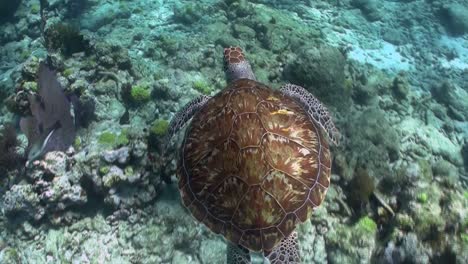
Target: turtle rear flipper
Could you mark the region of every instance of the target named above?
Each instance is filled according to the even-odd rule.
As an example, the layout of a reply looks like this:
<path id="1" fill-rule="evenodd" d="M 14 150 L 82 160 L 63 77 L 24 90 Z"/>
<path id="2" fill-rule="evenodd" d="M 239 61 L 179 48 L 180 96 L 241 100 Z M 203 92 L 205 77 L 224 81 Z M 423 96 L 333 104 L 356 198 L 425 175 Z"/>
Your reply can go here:
<path id="1" fill-rule="evenodd" d="M 298 235 L 297 237 L 297 232 L 293 231 L 288 237 L 282 239 L 280 243 L 265 257 L 269 260 L 271 264 L 296 264 L 300 263 L 300 259 L 298 241 L 297 242 Z"/>
<path id="2" fill-rule="evenodd" d="M 283 94 L 292 98 L 299 102 L 313 120 L 322 127 L 323 130 L 327 133 L 328 137 L 335 145 L 339 145 L 339 143 L 341 136 L 339 132 L 336 128 L 333 122 L 330 114 L 327 108 L 314 96 L 310 93 L 304 88 L 300 86 L 292 84 L 287 84 L 282 86 L 280 90 Z"/>

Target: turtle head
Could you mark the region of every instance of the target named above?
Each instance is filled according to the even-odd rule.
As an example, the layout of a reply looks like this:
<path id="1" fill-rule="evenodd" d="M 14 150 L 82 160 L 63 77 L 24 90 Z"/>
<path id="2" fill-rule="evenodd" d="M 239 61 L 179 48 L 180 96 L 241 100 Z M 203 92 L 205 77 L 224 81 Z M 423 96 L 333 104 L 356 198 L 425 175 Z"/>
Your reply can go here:
<path id="1" fill-rule="evenodd" d="M 226 78 L 228 83 L 236 80 L 246 78 L 244 79 L 256 80 L 250 65 L 248 61 L 246 60 L 244 55 L 242 49 L 238 47 L 230 47 L 224 49 L 224 67 Z"/>

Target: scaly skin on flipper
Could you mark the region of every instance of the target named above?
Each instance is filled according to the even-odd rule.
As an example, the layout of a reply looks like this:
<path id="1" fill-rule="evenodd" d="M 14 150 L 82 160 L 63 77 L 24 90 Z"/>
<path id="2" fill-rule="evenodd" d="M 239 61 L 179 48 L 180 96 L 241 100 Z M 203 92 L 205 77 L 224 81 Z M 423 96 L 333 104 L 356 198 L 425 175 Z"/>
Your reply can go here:
<path id="1" fill-rule="evenodd" d="M 280 91 L 286 95 L 298 101 L 305 109 L 311 118 L 322 127 L 327 134 L 329 138 L 335 145 L 339 145 L 339 141 L 341 136 L 339 132 L 336 128 L 332 120 L 329 112 L 327 108 L 315 97 L 311 94 L 304 88 L 300 86 L 291 84 L 287 84 L 281 87 Z"/>
<path id="2" fill-rule="evenodd" d="M 201 95 L 191 101 L 180 110 L 176 114 L 171 121 L 169 125 L 168 132 L 168 141 L 190 120 L 197 111 L 205 105 L 205 104 L 211 97 L 205 95 Z"/>
<path id="3" fill-rule="evenodd" d="M 283 239 L 277 247 L 270 253 L 267 256 L 271 264 L 295 264 L 300 263 L 299 248 L 297 238 L 297 232 L 292 232 L 291 235 Z"/>
<path id="4" fill-rule="evenodd" d="M 250 264 L 251 262 L 250 253 L 249 255 L 249 250 L 241 246 L 232 244 L 233 243 L 229 243 L 228 242 L 226 260 L 227 258 L 227 264 Z"/>

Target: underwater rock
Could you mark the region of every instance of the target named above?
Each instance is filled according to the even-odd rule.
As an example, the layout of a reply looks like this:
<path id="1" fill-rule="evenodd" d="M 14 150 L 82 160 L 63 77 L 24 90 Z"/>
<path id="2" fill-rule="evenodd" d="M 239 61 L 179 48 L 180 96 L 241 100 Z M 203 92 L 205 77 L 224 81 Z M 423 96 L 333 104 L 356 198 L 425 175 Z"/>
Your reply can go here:
<path id="1" fill-rule="evenodd" d="M 20 221 L 22 219 L 28 220 L 29 219 L 40 220 L 44 215 L 45 211 L 39 206 L 40 198 L 33 189 L 33 186 L 25 184 L 27 185 L 13 185 L 5 194 L 3 198 L 3 206 L 2 210 L 5 215 L 12 218 L 16 221 Z"/>
<path id="2" fill-rule="evenodd" d="M 424 248 L 424 247 L 418 239 L 416 233 L 408 233 L 403 236 L 398 246 L 392 241 L 388 243 L 384 251 L 383 259 L 383 263 L 387 264 L 402 263 L 430 263 L 428 253 L 429 255 L 429 249 Z"/>
<path id="3" fill-rule="evenodd" d="M 384 111 L 374 108 L 370 108 L 358 114 L 353 115 L 353 122 L 350 122 L 350 140 L 353 150 L 359 149 L 362 151 L 354 151 L 354 153 L 368 169 L 373 170 L 373 164 L 382 166 L 382 158 L 387 157 L 393 161 L 398 159 L 400 150 L 399 137 L 396 129 L 392 125 Z"/>
<path id="4" fill-rule="evenodd" d="M 122 102 L 118 100 L 117 100 L 111 96 L 103 96 L 100 100 L 96 102 L 96 117 L 97 121 L 110 120 L 119 120 L 121 116 L 125 113 L 126 109 Z"/>
<path id="5" fill-rule="evenodd" d="M 383 33 L 382 38 L 384 40 L 396 45 L 400 45 L 405 44 L 409 41 L 408 40 L 404 33 L 403 33 L 401 29 L 400 30 L 395 28 L 389 28 Z"/>
<path id="6" fill-rule="evenodd" d="M 465 170 L 468 171 L 468 141 L 467 139 L 462 148 L 463 163 L 464 161 Z"/>
<path id="7" fill-rule="evenodd" d="M 296 59 L 291 62 L 287 65 L 284 73 L 286 78 L 292 83 L 302 84 L 317 97 L 328 105 L 342 105 L 348 98 L 343 98 L 345 74 L 344 72 L 345 58 L 337 48 L 326 45 L 321 45 L 320 47 L 306 46 L 298 51 Z"/>
<path id="8" fill-rule="evenodd" d="M 426 125 L 420 119 L 406 118 L 399 124 L 398 129 L 401 134 L 406 135 L 406 143 L 402 143 L 402 149 L 407 154 L 410 152 L 414 152 L 419 156 L 427 156 L 429 152 L 433 155 L 439 155 L 458 166 L 463 164 L 460 149 L 461 151 L 461 146 L 451 141 L 451 139 L 431 125 Z M 412 145 L 413 146 L 408 148 L 408 145 Z"/>
<path id="9" fill-rule="evenodd" d="M 442 21 L 448 31 L 453 34 L 458 35 L 462 35 L 468 32 L 468 7 L 466 1 L 463 6 L 463 4 L 454 2 L 444 6 L 443 11 Z"/>
<path id="10" fill-rule="evenodd" d="M 98 194 L 103 198 L 103 202 L 116 210 L 123 209 L 130 209 L 141 206 L 151 201 L 157 196 L 160 183 L 160 177 L 153 177 L 151 172 L 148 168 L 147 145 L 140 137 L 132 138 L 132 140 L 125 138 L 125 146 L 121 147 L 115 143 L 118 139 L 122 137 L 110 132 L 104 132 L 100 137 L 104 134 L 109 135 L 111 143 L 106 145 L 104 149 L 101 143 L 95 144 L 92 148 L 89 147 L 75 155 L 77 166 L 83 172 L 89 189 Z M 125 131 L 119 135 L 126 135 Z M 102 128 L 109 128 L 107 125 Z"/>
<path id="11" fill-rule="evenodd" d="M 203 13 L 206 12 L 204 5 L 199 4 L 196 2 L 189 2 L 189 3 L 181 6 L 177 6 L 174 10 L 174 19 L 176 22 L 188 25 L 195 23 L 200 20 L 203 16 Z"/>
<path id="12" fill-rule="evenodd" d="M 447 81 L 438 86 L 433 87 L 431 91 L 435 97 L 435 99 L 443 104 L 448 108 L 448 112 L 451 117 L 457 120 L 462 121 L 468 121 L 468 91 L 467 91 L 456 85 Z"/>
<path id="13" fill-rule="evenodd" d="M 378 7 L 378 1 L 376 0 L 352 0 L 352 5 L 353 5 L 361 10 L 367 19 L 372 22 L 379 20 L 381 17 L 380 11 Z"/>
<path id="14" fill-rule="evenodd" d="M 349 199 L 348 203 L 351 205 L 355 212 L 360 213 L 360 210 L 366 206 L 369 201 L 369 199 L 376 187 L 374 177 L 370 176 L 367 170 L 363 168 L 357 168 L 352 179 L 349 184 L 347 190 L 349 190 L 349 196 L 348 194 Z"/>
<path id="15" fill-rule="evenodd" d="M 17 249 L 16 249 L 12 247 L 6 247 L 0 250 L 0 262 L 6 264 L 16 264 L 21 263 L 21 259 Z"/>
<path id="16" fill-rule="evenodd" d="M 70 207 L 82 205 L 87 202 L 87 194 L 80 184 L 82 175 L 79 171 L 72 167 L 72 159 L 62 152 L 50 152 L 44 155 L 43 160 L 33 162 L 33 165 L 27 170 L 30 170 L 30 178 L 34 180 L 33 186 L 47 212 L 53 212 L 53 213 L 65 210 Z"/>
<path id="17" fill-rule="evenodd" d="M 175 250 L 173 253 L 172 262 L 170 263 L 186 263 L 201 264 L 201 262 L 195 257 L 185 252 L 179 250 Z"/>
<path id="18" fill-rule="evenodd" d="M 148 203 L 154 199 L 157 194 L 156 190 L 153 185 L 141 183 L 136 182 L 141 176 L 137 174 L 132 175 L 124 175 L 124 179 L 119 180 L 113 183 L 113 187 L 109 189 L 108 193 L 104 199 L 104 202 L 114 208 L 129 208 L 140 207 Z"/>
<path id="19" fill-rule="evenodd" d="M 407 95 L 408 95 L 410 90 L 410 86 L 408 82 L 407 78 L 404 73 L 399 73 L 394 79 L 391 87 L 395 95 L 398 99 L 406 99 Z"/>
<path id="20" fill-rule="evenodd" d="M 122 8 L 123 6 L 118 2 L 106 2 L 105 4 L 99 5 L 89 12 L 85 13 L 81 19 L 81 24 L 82 28 L 87 29 L 93 32 L 97 31 L 98 29 L 119 19 L 125 19 L 130 17 L 132 12 L 127 8 Z"/>
<path id="21" fill-rule="evenodd" d="M 46 153 L 42 160 L 33 161 L 27 169 L 27 174 L 30 184 L 16 185 L 6 193 L 4 198 L 5 202 L 4 210 L 7 215 L 24 215 L 24 220 L 39 220 L 45 215 L 51 223 L 58 225 L 68 222 L 72 222 L 82 217 L 81 213 L 75 213 L 76 209 L 85 210 L 84 205 L 91 203 L 106 203 L 116 210 L 125 209 L 134 209 L 144 205 L 153 200 L 157 196 L 160 177 L 152 177 L 150 171 L 146 170 L 147 163 L 147 146 L 143 141 L 135 140 L 129 146 L 103 152 L 97 143 L 93 149 L 88 147 L 75 154 L 56 151 Z M 126 166 L 122 168 L 115 165 L 109 165 L 109 163 L 115 163 Z"/>
<path id="22" fill-rule="evenodd" d="M 377 227 L 374 221 L 366 216 L 360 221 L 352 225 L 340 223 L 335 223 L 325 235 L 325 242 L 327 246 L 327 260 L 331 263 L 370 263 L 373 251 L 376 245 L 376 235 Z"/>
<path id="23" fill-rule="evenodd" d="M 121 148 L 116 150 L 112 150 L 106 151 L 103 153 L 103 158 L 106 162 L 111 163 L 115 163 L 113 162 L 118 161 L 119 164 L 126 164 L 129 160 L 130 156 L 129 151 L 130 151 L 129 147 L 123 147 Z"/>
<path id="24" fill-rule="evenodd" d="M 105 67 L 106 71 L 104 71 L 98 73 L 117 82 L 121 83 L 121 87 L 125 83 L 133 83 L 133 75 L 138 74 L 138 73 L 132 71 L 132 63 L 129 56 L 128 51 L 121 46 L 113 44 L 103 42 L 99 42 L 93 44 L 93 53 L 98 64 L 99 65 Z M 111 71 L 112 67 L 116 67 L 124 71 Z M 130 71 L 131 76 L 125 71 Z"/>
<path id="25" fill-rule="evenodd" d="M 38 58 L 34 56 L 30 56 L 22 65 L 20 75 L 17 79 L 22 80 L 22 83 L 16 87 L 16 91 L 8 93 L 11 94 L 6 100 L 5 103 L 9 111 L 21 116 L 26 116 L 31 114 L 30 108 L 29 97 L 31 93 L 37 93 L 38 88 L 36 75 L 40 63 Z M 15 85 L 11 85 L 8 89 L 15 87 Z"/>
<path id="26" fill-rule="evenodd" d="M 201 261 L 201 263 L 216 263 L 226 258 L 225 253 L 226 247 L 226 243 L 223 239 L 219 238 L 220 239 L 212 240 L 204 240 L 201 242 L 200 249 L 200 254 L 199 254 Z"/>
<path id="27" fill-rule="evenodd" d="M 314 225 L 311 221 L 307 221 L 298 227 L 299 231 L 299 245 L 301 252 L 305 252 L 301 256 L 303 263 L 327 263 L 327 252 L 326 247 L 325 240 L 323 236 L 320 231 L 320 227 Z"/>
<path id="28" fill-rule="evenodd" d="M 454 186 L 458 184 L 459 182 L 458 169 L 456 166 L 449 162 L 443 159 L 439 160 L 433 164 L 433 168 L 434 176 L 439 177 L 442 182 L 444 182 L 450 186 Z"/>

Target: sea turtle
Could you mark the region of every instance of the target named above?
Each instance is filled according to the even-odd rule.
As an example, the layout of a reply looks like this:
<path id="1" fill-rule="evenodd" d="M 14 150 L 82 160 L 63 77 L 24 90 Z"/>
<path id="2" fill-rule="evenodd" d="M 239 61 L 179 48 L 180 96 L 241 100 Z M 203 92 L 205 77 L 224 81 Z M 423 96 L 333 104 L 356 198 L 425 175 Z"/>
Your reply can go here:
<path id="1" fill-rule="evenodd" d="M 186 132 L 181 149 L 177 175 L 182 201 L 194 217 L 214 232 L 222 235 L 228 240 L 227 263 L 250 263 L 249 251 L 261 252 L 273 263 L 300 263 L 295 225 L 309 218 L 314 208 L 321 205 L 330 182 L 331 160 L 329 146 L 323 135 L 325 133 L 334 144 L 338 144 L 339 134 L 333 123 L 328 111 L 316 98 L 300 86 L 286 84 L 279 90 L 274 90 L 256 80 L 250 65 L 239 47 L 231 47 L 224 50 L 225 72 L 228 86 L 213 97 L 201 96 L 195 99 L 178 112 L 170 123 L 168 135 L 171 139 L 191 118 L 192 121 Z"/>

